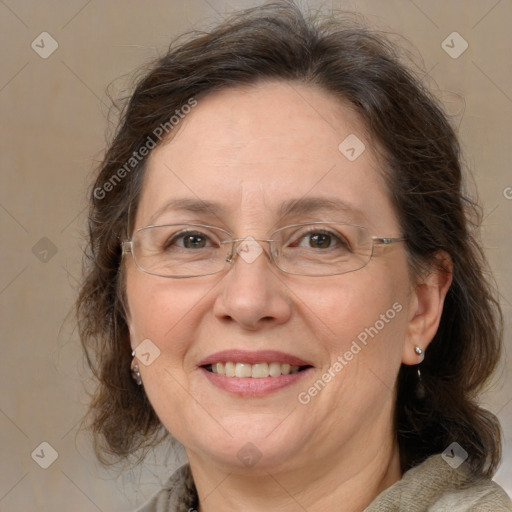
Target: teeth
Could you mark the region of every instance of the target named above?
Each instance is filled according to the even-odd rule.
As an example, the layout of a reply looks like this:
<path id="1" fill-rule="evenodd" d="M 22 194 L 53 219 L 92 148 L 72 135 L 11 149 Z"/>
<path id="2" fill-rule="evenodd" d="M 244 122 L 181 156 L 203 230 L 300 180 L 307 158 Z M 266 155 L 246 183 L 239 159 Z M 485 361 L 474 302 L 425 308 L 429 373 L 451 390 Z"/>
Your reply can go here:
<path id="1" fill-rule="evenodd" d="M 269 369 L 269 365 L 266 363 L 260 363 L 252 365 L 252 371 L 251 376 L 254 378 L 265 378 L 269 376 L 270 374 Z"/>
<path id="2" fill-rule="evenodd" d="M 235 363 L 231 362 L 227 362 L 225 365 L 224 371 L 224 375 L 228 377 L 234 377 L 235 375 L 235 370 L 236 366 Z M 219 366 L 217 366 L 217 370 L 220 374 L 219 370 Z"/>
<path id="3" fill-rule="evenodd" d="M 250 364 L 240 363 L 236 363 L 235 372 L 235 376 L 240 378 L 245 377 L 251 377 L 251 373 L 252 373 Z"/>
<path id="4" fill-rule="evenodd" d="M 281 375 L 283 373 L 282 370 L 282 365 L 279 363 L 273 362 L 275 363 L 270 363 L 269 368 L 269 375 L 273 377 Z"/>
<path id="5" fill-rule="evenodd" d="M 228 362 L 225 363 L 219 362 L 211 365 L 211 372 L 229 377 L 248 378 L 259 378 L 276 377 L 282 375 L 294 374 L 299 372 L 299 366 L 292 366 L 286 363 L 282 364 L 277 362 L 273 362 L 269 363 L 265 362 L 255 364 Z"/>

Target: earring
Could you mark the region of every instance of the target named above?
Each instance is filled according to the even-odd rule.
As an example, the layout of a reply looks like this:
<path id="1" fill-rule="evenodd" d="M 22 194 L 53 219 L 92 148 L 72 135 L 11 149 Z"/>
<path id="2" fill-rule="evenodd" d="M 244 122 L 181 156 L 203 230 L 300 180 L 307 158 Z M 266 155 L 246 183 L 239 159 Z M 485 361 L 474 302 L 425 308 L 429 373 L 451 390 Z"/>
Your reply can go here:
<path id="1" fill-rule="evenodd" d="M 138 386 L 142 385 L 142 380 L 138 364 L 134 364 L 133 368 L 131 369 L 132 377 L 136 382 Z M 131 354 L 133 358 L 134 357 L 136 356 L 136 352 L 134 349 Z"/>
<path id="2" fill-rule="evenodd" d="M 415 392 L 417 399 L 422 400 L 425 398 L 425 389 L 420 369 L 418 364 L 417 372 L 418 380 L 418 381 Z M 424 352 L 422 348 L 416 345 L 415 349 L 415 353 L 419 356 L 421 356 L 421 362 L 423 359 Z"/>
<path id="3" fill-rule="evenodd" d="M 139 386 L 142 385 L 142 380 L 138 365 L 139 364 L 135 364 L 131 371 L 132 375 L 132 377 Z"/>
<path id="4" fill-rule="evenodd" d="M 418 377 L 418 381 L 415 392 L 416 397 L 419 401 L 424 399 L 426 394 L 424 385 L 420 370 L 418 365 L 417 373 Z"/>

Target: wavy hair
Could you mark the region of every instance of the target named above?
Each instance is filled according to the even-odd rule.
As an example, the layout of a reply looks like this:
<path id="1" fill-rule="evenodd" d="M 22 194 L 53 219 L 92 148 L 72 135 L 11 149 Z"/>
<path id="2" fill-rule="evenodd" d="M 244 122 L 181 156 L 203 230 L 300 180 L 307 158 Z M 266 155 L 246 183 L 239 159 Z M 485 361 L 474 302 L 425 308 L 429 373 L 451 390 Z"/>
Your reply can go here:
<path id="1" fill-rule="evenodd" d="M 135 162 L 130 160 L 168 118 L 193 98 L 198 99 L 220 89 L 272 80 L 307 84 L 325 91 L 354 107 L 383 153 L 382 170 L 405 237 L 411 274 L 416 275 L 435 264 L 436 253 L 441 250 L 449 254 L 453 263 L 453 281 L 446 297 L 440 325 L 421 365 L 426 397 L 419 401 L 414 392 L 417 382 L 416 367 L 401 365 L 397 383 L 395 429 L 404 471 L 457 441 L 468 453 L 468 463 L 475 475 L 492 476 L 501 458 L 500 429 L 496 416 L 478 406 L 476 397 L 498 364 L 502 335 L 502 318 L 493 281 L 476 234 L 482 217 L 479 208 L 464 192 L 458 139 L 439 103 L 409 68 L 403 64 L 397 47 L 381 34 L 346 17 L 321 19 L 314 16 L 307 18 L 292 2 L 266 4 L 234 15 L 208 32 L 194 32 L 177 39 L 138 81 L 123 110 L 116 133 L 107 150 L 90 193 L 88 244 L 84 260 L 83 279 L 76 307 L 80 337 L 89 364 L 98 382 L 87 418 L 94 434 L 96 455 L 104 463 L 129 459 L 138 454 L 140 459 L 167 435 L 143 390 L 132 379 L 130 371 L 131 353 L 125 310 L 120 245 L 120 235 L 129 237 L 141 190 L 147 156 Z M 122 179 L 112 181 L 124 165 Z"/>

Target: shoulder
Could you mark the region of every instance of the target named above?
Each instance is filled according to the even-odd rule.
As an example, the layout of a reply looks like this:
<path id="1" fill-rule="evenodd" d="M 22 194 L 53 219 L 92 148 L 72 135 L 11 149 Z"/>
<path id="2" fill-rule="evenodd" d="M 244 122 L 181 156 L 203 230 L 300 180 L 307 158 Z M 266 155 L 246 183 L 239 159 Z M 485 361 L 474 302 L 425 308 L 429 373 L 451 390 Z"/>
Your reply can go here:
<path id="1" fill-rule="evenodd" d="M 185 464 L 175 471 L 171 477 L 160 491 L 150 499 L 151 500 L 135 512 L 196 512 L 198 504 L 197 492 L 195 486 L 189 464 Z"/>
<path id="2" fill-rule="evenodd" d="M 471 511 L 488 512 L 508 512 L 512 511 L 512 502 L 508 496 L 502 488 L 494 482 L 490 481 L 481 481 L 468 489 L 457 489 L 443 495 L 436 503 L 436 511 L 440 512 L 444 511 L 457 512 Z"/>
<path id="3" fill-rule="evenodd" d="M 400 481 L 384 491 L 366 508 L 365 512 L 429 512 L 512 512 L 512 501 L 501 487 L 491 480 L 474 478 L 463 466 L 454 469 L 444 461 L 441 455 L 435 455 L 405 473 Z M 185 464 L 176 471 L 161 490 L 146 504 L 136 512 L 196 512 L 198 505 L 197 493 L 189 465 Z"/>
<path id="4" fill-rule="evenodd" d="M 476 478 L 467 471 L 464 464 L 456 468 L 451 467 L 440 455 L 435 455 L 405 473 L 402 479 L 379 495 L 364 512 L 406 511 L 411 512 L 429 511 L 436 512 L 512 512 L 512 501 L 501 487 L 491 480 L 480 478 Z"/>

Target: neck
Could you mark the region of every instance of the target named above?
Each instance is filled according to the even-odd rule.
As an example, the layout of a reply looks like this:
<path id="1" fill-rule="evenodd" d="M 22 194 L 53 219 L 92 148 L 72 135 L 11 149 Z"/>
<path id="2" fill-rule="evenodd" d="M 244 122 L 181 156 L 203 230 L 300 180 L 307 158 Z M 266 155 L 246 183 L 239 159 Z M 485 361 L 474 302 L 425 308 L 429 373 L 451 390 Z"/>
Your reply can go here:
<path id="1" fill-rule="evenodd" d="M 227 470 L 211 463 L 205 458 L 189 453 L 189 461 L 200 500 L 199 512 L 234 512 L 242 509 L 246 512 L 254 512 L 264 510 L 273 510 L 281 512 L 295 512 L 299 510 L 314 512 L 329 510 L 341 510 L 345 512 L 361 512 L 383 491 L 401 478 L 401 473 L 398 448 L 396 442 L 380 444 L 363 440 L 360 446 L 352 445 L 343 456 L 337 455 L 328 459 L 324 457 L 309 461 L 305 468 L 282 470 L 278 469 L 265 471 L 240 473 Z"/>

